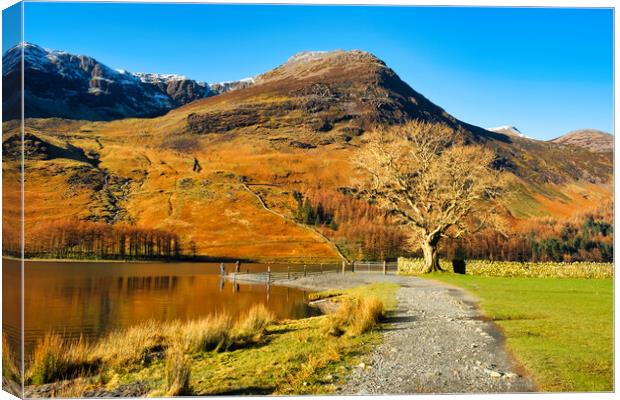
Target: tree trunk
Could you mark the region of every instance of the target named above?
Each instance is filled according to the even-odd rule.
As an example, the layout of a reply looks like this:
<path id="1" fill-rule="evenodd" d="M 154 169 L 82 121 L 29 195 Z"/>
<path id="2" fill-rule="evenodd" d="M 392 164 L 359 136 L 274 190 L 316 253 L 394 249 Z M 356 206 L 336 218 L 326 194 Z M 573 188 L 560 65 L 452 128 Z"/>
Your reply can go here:
<path id="1" fill-rule="evenodd" d="M 443 271 L 444 270 L 440 267 L 438 254 L 437 249 L 438 240 L 430 240 L 426 241 L 422 244 L 422 248 L 424 256 L 424 266 L 422 272 L 427 273 L 439 271 Z"/>

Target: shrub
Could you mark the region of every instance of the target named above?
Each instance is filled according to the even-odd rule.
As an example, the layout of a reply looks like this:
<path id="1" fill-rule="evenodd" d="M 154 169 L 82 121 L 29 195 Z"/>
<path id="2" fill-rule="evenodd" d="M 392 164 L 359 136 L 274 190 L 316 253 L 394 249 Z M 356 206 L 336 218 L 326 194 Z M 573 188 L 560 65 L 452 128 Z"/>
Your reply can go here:
<path id="1" fill-rule="evenodd" d="M 230 332 L 232 325 L 232 320 L 230 316 L 223 314 L 220 314 L 195 321 L 191 321 L 184 325 L 182 329 L 182 333 L 187 351 L 192 352 L 197 352 L 224 349 L 229 346 L 230 336 Z"/>
<path id="2" fill-rule="evenodd" d="M 266 308 L 263 304 L 258 304 L 250 309 L 235 325 L 233 331 L 233 340 L 235 345 L 237 346 L 253 342 L 258 342 L 262 337 L 268 325 L 274 321 L 274 314 Z"/>
<path id="3" fill-rule="evenodd" d="M 36 345 L 27 375 L 30 383 L 37 384 L 49 383 L 57 380 L 70 379 L 77 377 L 89 375 L 99 368 L 99 360 L 91 355 L 93 349 L 81 338 L 77 341 L 70 342 L 62 338 L 57 334 L 50 332 L 45 335 Z"/>
<path id="4" fill-rule="evenodd" d="M 190 378 L 191 370 L 190 359 L 184 352 L 184 345 L 181 341 L 177 341 L 170 346 L 166 352 L 165 365 L 165 375 L 167 387 L 167 396 L 177 396 L 190 394 Z"/>

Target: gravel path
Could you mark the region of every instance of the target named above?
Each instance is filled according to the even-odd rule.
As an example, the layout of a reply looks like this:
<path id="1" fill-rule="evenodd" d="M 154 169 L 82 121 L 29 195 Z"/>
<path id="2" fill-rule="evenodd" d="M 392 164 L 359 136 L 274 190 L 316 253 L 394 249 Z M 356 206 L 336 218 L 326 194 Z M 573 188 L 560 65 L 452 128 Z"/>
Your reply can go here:
<path id="1" fill-rule="evenodd" d="M 398 307 L 389 317 L 383 332 L 383 341 L 372 354 L 368 365 L 362 364 L 353 369 L 346 385 L 338 390 L 340 394 L 389 394 L 527 392 L 536 390 L 533 382 L 526 376 L 521 376 L 505 349 L 502 336 L 493 323 L 486 321 L 476 307 L 477 300 L 460 289 L 421 278 L 357 273 L 342 276 L 334 274 L 304 278 L 291 282 L 290 286 L 319 290 L 353 287 L 362 284 L 381 281 L 398 283 L 401 287 L 397 293 Z"/>

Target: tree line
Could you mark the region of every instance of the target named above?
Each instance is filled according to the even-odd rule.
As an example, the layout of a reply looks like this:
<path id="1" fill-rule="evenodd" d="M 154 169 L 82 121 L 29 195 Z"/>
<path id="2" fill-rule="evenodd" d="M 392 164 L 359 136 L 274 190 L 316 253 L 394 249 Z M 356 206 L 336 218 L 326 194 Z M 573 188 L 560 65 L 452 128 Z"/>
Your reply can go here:
<path id="1" fill-rule="evenodd" d="M 58 221 L 40 226 L 30 232 L 26 231 L 26 258 L 90 259 L 169 259 L 179 257 L 181 246 L 178 235 L 163 230 L 142 228 L 124 224 L 109 224 L 101 222 L 79 221 Z"/>
<path id="2" fill-rule="evenodd" d="M 566 262 L 584 261 L 605 262 L 613 262 L 613 217 L 611 213 L 613 207 L 609 202 L 594 210 L 580 213 L 567 220 L 560 220 L 548 217 L 529 220 L 524 227 L 505 234 L 496 231 L 488 230 L 459 241 L 446 242 L 440 251 L 444 257 L 451 258 L 489 259 L 503 261 L 522 261 L 545 262 L 549 261 Z"/>

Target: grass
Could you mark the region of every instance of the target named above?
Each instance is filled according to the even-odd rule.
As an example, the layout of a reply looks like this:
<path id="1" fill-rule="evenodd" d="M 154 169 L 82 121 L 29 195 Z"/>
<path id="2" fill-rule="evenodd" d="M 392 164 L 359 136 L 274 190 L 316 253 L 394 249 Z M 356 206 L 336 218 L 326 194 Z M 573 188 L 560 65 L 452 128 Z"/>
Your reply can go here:
<path id="1" fill-rule="evenodd" d="M 191 394 L 190 383 L 191 366 L 189 357 L 185 353 L 185 346 L 182 341 L 178 341 L 170 346 L 166 352 L 165 367 L 166 386 L 167 390 L 166 394 L 169 396 L 176 396 Z"/>
<path id="2" fill-rule="evenodd" d="M 504 331 L 508 346 L 516 358 L 533 376 L 540 391 L 613 391 L 613 279 L 572 279 L 464 276 L 448 273 L 438 273 L 430 276 L 430 278 L 464 288 L 481 299 L 482 311 Z"/>
<path id="3" fill-rule="evenodd" d="M 97 361 L 101 367 L 74 380 L 82 391 L 103 386 L 110 390 L 122 384 L 140 381 L 151 387 L 150 396 L 240 394 L 306 394 L 331 393 L 355 366 L 364 361 L 371 350 L 380 340 L 380 334 L 373 328 L 377 321 L 378 309 L 393 309 L 396 303 L 395 296 L 398 286 L 393 284 L 374 284 L 342 291 L 334 300 L 346 304 L 357 302 L 358 317 L 347 327 L 349 334 L 334 336 L 325 333 L 324 326 L 328 316 L 274 322 L 271 313 L 263 307 L 252 308 L 234 324 L 227 316 L 219 315 L 203 320 L 186 323 L 175 322 L 162 324 L 148 323 L 114 333 L 91 346 L 89 354 L 72 360 L 74 364 Z M 70 354 L 78 343 L 59 340 L 54 337 L 53 345 L 41 343 L 37 348 L 48 349 L 47 354 Z M 67 377 L 61 371 L 50 367 L 48 376 L 58 380 Z"/>
<path id="4" fill-rule="evenodd" d="M 21 383 L 19 367 L 18 368 L 17 361 L 18 359 L 13 350 L 11 346 L 7 337 L 3 333 L 2 338 L 2 376 L 6 379 L 13 382 Z"/>
<path id="5" fill-rule="evenodd" d="M 334 336 L 357 336 L 370 331 L 376 327 L 383 315 L 383 304 L 377 297 L 352 297 L 342 301 L 337 311 L 326 316 L 323 325 L 323 329 L 326 334 Z"/>
<path id="6" fill-rule="evenodd" d="M 28 381 L 34 384 L 43 384 L 65 379 L 70 379 L 90 374 L 94 370 L 98 368 L 98 360 L 89 357 L 93 348 L 80 338 L 78 341 L 70 342 L 53 333 L 48 333 L 43 338 L 36 346 L 26 377 Z"/>

